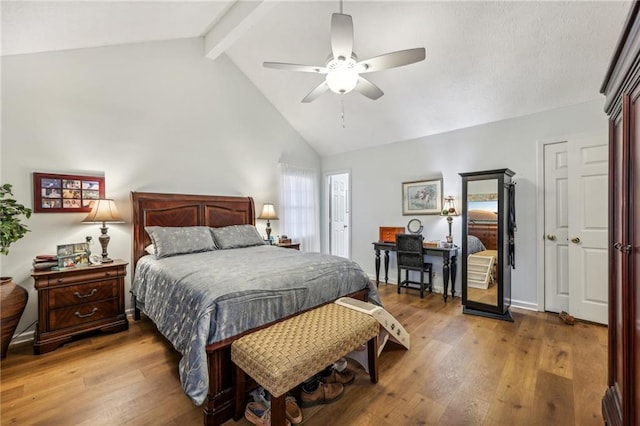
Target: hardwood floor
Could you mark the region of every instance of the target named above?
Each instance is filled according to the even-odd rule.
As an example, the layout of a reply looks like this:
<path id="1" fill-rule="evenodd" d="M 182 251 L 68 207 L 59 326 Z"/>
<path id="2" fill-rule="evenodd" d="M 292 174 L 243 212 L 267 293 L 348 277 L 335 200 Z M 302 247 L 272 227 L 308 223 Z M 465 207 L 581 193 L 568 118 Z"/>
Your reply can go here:
<path id="1" fill-rule="evenodd" d="M 396 295 L 396 286 L 381 284 L 380 290 L 386 309 L 399 319 L 411 334 L 411 351 L 389 343 L 379 358 L 380 379 L 374 386 L 360 368 L 355 383 L 347 388 L 342 399 L 330 405 L 304 409 L 305 425 L 519 425 L 602 425 L 600 399 L 606 387 L 607 327 L 578 322 L 573 326 L 564 325 L 556 315 L 513 309 L 514 324 L 462 314 L 459 297 L 444 304 L 440 294 L 427 295 L 421 300 L 415 290 Z M 148 320 L 132 323 L 128 331 L 110 335 L 94 335 L 68 344 L 51 353 L 34 356 L 29 345 L 11 347 L 1 366 L 1 425 L 198 425 L 202 423 L 201 408 L 193 405 L 182 392 L 177 371 L 179 356 Z M 250 425 L 246 420 L 230 421 L 224 425 Z"/>

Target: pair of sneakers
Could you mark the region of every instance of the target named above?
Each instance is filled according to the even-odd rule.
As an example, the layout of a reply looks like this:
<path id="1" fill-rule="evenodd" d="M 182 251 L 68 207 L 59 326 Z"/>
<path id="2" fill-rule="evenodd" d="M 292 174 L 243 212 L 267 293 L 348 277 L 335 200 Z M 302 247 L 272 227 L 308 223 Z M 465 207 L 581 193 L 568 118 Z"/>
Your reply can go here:
<path id="1" fill-rule="evenodd" d="M 310 380 L 304 383 L 300 395 L 300 405 L 305 408 L 321 404 L 328 404 L 341 398 L 344 392 L 344 387 L 352 383 L 355 379 L 355 374 L 350 370 L 346 369 L 339 371 L 334 368 L 329 368 L 315 376 Z"/>
<path id="2" fill-rule="evenodd" d="M 250 392 L 250 396 L 254 399 L 254 403 L 248 403 L 245 412 L 245 417 L 254 424 L 262 426 L 263 425 L 270 425 L 270 394 L 261 386 Z M 297 425 L 302 422 L 302 413 L 293 396 L 287 395 L 285 399 L 285 406 L 288 425 L 290 424 Z M 259 422 L 255 424 L 254 420 Z"/>

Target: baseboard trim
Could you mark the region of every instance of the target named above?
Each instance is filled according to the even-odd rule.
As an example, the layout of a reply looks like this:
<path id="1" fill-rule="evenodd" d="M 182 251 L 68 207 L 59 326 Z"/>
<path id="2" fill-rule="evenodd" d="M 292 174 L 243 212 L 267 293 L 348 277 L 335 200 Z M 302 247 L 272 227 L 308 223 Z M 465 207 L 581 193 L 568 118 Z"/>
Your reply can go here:
<path id="1" fill-rule="evenodd" d="M 30 330 L 32 331 L 26 331 L 18 335 L 14 336 L 9 346 L 11 346 L 32 342 L 34 341 L 35 330 Z"/>
<path id="2" fill-rule="evenodd" d="M 526 301 L 512 300 L 511 302 L 511 306 L 517 308 L 519 308 L 532 311 L 538 311 L 538 307 L 537 303 L 527 302 Z"/>

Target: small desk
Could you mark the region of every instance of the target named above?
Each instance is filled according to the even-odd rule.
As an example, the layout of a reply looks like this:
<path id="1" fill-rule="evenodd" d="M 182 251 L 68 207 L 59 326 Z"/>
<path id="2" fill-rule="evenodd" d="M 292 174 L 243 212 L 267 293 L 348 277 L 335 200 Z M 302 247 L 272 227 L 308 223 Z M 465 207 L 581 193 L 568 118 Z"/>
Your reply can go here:
<path id="1" fill-rule="evenodd" d="M 457 257 L 459 248 L 457 246 L 452 248 L 432 247 L 423 246 L 423 254 L 427 256 L 443 257 L 443 286 L 444 284 L 443 294 L 445 304 L 449 295 L 447 295 L 448 289 L 449 279 L 451 279 L 451 297 L 453 298 L 455 294 L 455 283 L 457 272 Z M 384 260 L 385 282 L 386 284 L 388 281 L 389 251 L 396 251 L 396 244 L 384 242 L 372 242 L 375 251 L 376 285 L 379 285 L 380 261 L 380 251 L 384 250 Z"/>

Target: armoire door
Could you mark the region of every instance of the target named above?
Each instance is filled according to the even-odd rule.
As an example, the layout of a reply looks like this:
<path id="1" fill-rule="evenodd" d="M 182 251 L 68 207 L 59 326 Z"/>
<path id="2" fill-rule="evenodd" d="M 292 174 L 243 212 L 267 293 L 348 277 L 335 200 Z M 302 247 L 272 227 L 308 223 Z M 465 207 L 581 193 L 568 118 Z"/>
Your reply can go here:
<path id="1" fill-rule="evenodd" d="M 601 89 L 606 98 L 605 111 L 609 117 L 609 156 L 610 160 L 609 181 L 609 295 L 608 386 L 602 401 L 602 414 L 607 425 L 637 426 L 640 422 L 640 309 L 640 203 L 640 66 L 640 1 L 633 1 L 631 8 Z"/>
<path id="2" fill-rule="evenodd" d="M 637 321 L 639 307 L 638 302 L 639 292 L 633 287 L 630 273 L 632 257 L 629 252 L 631 231 L 630 226 L 633 222 L 631 199 L 633 184 L 629 176 L 631 164 L 629 155 L 632 145 L 636 145 L 640 137 L 640 108 L 637 97 L 638 91 L 623 96 L 622 111 L 612 116 L 610 122 L 610 159 L 609 206 L 610 210 L 609 227 L 609 296 L 610 300 L 609 323 L 609 387 L 603 401 L 603 414 L 607 423 L 615 425 L 636 425 L 640 418 L 640 393 L 636 389 L 640 379 L 640 364 L 634 342 L 639 341 Z M 639 189 L 636 178 L 635 188 L 636 198 Z M 639 261 L 636 253 L 635 262 Z"/>
<path id="3" fill-rule="evenodd" d="M 629 270 L 629 286 L 634 292 L 634 305 L 635 311 L 632 316 L 635 320 L 632 324 L 633 341 L 635 350 L 632 354 L 633 360 L 633 373 L 635 386 L 633 408 L 633 417 L 637 424 L 640 420 L 640 392 L 638 388 L 640 384 L 640 342 L 640 306 L 640 270 L 640 108 L 637 97 L 634 106 L 635 115 L 634 124 L 635 134 L 629 145 L 629 169 L 627 178 L 629 183 L 628 202 L 629 207 L 627 215 L 628 225 L 628 245 L 621 247 L 621 252 L 628 258 L 627 263 Z"/>

